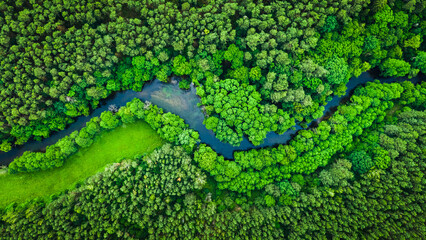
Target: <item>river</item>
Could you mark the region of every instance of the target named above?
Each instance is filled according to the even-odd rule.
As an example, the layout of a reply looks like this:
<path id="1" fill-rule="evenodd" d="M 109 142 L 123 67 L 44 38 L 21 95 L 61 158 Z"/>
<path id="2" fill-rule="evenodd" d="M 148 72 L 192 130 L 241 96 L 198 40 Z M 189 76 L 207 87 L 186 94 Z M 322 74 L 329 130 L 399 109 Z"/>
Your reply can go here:
<path id="1" fill-rule="evenodd" d="M 189 127 L 199 132 L 200 136 L 201 142 L 211 146 L 217 153 L 222 155 L 227 159 L 233 159 L 233 152 L 236 151 L 273 146 L 280 144 L 286 144 L 298 130 L 304 129 L 295 123 L 293 128 L 280 135 L 273 132 L 268 133 L 262 145 L 254 146 L 245 136 L 240 145 L 235 147 L 230 144 L 221 142 L 216 138 L 214 133 L 203 125 L 204 115 L 201 109 L 197 104 L 201 102 L 196 93 L 196 89 L 192 84 L 189 90 L 183 90 L 179 88 L 177 81 L 173 77 L 171 83 L 165 83 L 161 82 L 157 79 L 145 84 L 141 92 L 137 92 L 130 90 L 115 93 L 101 104 L 101 106 L 95 110 L 88 116 L 82 116 L 77 118 L 75 122 L 71 124 L 65 129 L 59 132 L 55 132 L 49 137 L 40 141 L 36 141 L 32 140 L 21 146 L 14 147 L 10 152 L 0 152 L 0 165 L 8 165 L 15 158 L 22 155 L 26 151 L 40 151 L 55 143 L 60 139 L 69 134 L 84 127 L 86 123 L 92 118 L 98 116 L 111 105 L 119 107 L 123 106 L 134 98 L 138 98 L 144 101 L 149 101 L 168 112 L 178 115 L 185 120 Z M 358 86 L 377 79 L 384 83 L 408 80 L 407 78 L 377 78 L 375 72 L 372 71 L 361 74 L 358 78 L 352 78 L 347 84 L 346 94 L 343 97 L 335 96 L 326 104 L 323 116 L 329 114 L 334 111 L 342 100 L 349 98 L 354 89 Z M 409 79 L 412 83 L 417 83 L 424 78 L 424 74 L 415 78 Z M 318 123 L 319 119 L 313 121 L 309 124 Z"/>

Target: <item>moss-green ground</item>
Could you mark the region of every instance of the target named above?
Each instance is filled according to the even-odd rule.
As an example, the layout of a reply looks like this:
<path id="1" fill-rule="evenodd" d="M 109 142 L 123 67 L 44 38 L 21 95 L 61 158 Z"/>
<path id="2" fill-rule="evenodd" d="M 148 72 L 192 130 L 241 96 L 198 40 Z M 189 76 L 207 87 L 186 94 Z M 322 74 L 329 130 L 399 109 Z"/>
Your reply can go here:
<path id="1" fill-rule="evenodd" d="M 150 152 L 164 143 L 164 141 L 145 121 L 138 121 L 134 123 L 121 126 L 111 131 L 101 134 L 89 148 L 82 149 L 65 161 L 62 167 L 31 173 L 24 173 L 12 175 L 0 174 L 0 207 L 4 207 L 12 202 L 21 203 L 34 198 L 47 198 L 53 194 L 62 192 L 75 186 L 75 184 L 103 170 L 107 164 L 116 162 L 126 158 L 132 157 L 137 154 L 141 154 Z"/>

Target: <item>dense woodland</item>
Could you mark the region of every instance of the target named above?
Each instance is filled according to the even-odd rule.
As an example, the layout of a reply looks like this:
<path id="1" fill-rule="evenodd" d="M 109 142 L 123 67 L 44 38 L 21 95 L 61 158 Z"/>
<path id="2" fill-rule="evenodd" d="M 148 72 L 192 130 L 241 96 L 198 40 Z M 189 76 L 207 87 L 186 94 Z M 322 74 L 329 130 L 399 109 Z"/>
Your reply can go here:
<path id="1" fill-rule="evenodd" d="M 177 3 L 161 1 L 66 1 L 0 1 L 0 53 L 2 57 L 0 70 L 1 148 L 6 152 L 14 144 L 23 144 L 31 138 L 38 139 L 49 136 L 50 132 L 63 129 L 74 117 L 85 114 L 98 105 L 100 100 L 115 91 L 126 89 L 141 90 L 143 83 L 156 77 L 165 81 L 170 74 L 185 76 L 186 80 L 181 83 L 184 88 L 190 81 L 208 88 L 220 79 L 234 78 L 240 87 L 251 85 L 255 86 L 253 104 L 261 99 L 264 109 L 258 107 L 261 114 L 283 116 L 274 112 L 275 106 L 300 121 L 314 119 L 322 113 L 321 106 L 334 94 L 341 94 L 351 76 L 357 76 L 362 72 L 378 66 L 383 76 L 414 76 L 425 69 L 426 54 L 422 43 L 425 30 L 424 15 L 425 1 L 410 1 L 380 0 L 372 2 L 367 0 L 353 1 L 330 1 L 228 2 L 222 1 Z M 256 144 L 262 140 L 255 135 L 270 130 L 282 131 L 276 125 L 276 121 L 264 121 L 259 115 L 248 123 L 230 119 L 221 112 L 225 106 L 211 106 L 207 101 L 206 115 L 214 117 L 209 124 L 223 140 L 235 144 L 242 134 L 247 134 Z M 199 94 L 208 101 L 213 92 L 203 88 Z M 234 101 L 225 99 L 232 107 Z M 228 115 L 237 115 L 230 109 Z M 241 111 L 249 113 L 249 108 Z"/>
<path id="2" fill-rule="evenodd" d="M 47 1 L 0 1 L 0 150 L 6 152 L 33 139 L 40 140 L 65 128 L 79 116 L 88 114 L 114 92 L 131 89 L 140 92 L 145 82 L 155 79 L 168 83 L 171 76 L 180 76 L 179 86 L 186 90 L 194 83 L 205 117 L 203 123 L 223 142 L 238 146 L 245 135 L 254 146 L 262 144 L 268 132 L 284 133 L 297 123 L 303 127 L 286 145 L 234 152 L 234 159 L 226 159 L 200 140 L 199 133 L 190 128 L 183 119 L 152 104 L 135 99 L 115 111 L 106 111 L 86 123 L 86 127 L 67 136 L 40 152 L 26 152 L 8 165 L 8 174 L 25 174 L 61 167 L 70 156 L 91 146 L 98 134 L 135 121 L 146 121 L 168 143 L 150 153 L 143 153 L 111 165 L 71 190 L 53 195 L 48 199 L 30 199 L 24 204 L 12 204 L 0 210 L 0 239 L 345 239 L 422 239 L 426 234 L 425 191 L 426 155 L 426 47 L 424 40 L 426 29 L 426 2 L 421 0 L 377 0 L 195 1 L 132 1 L 61 0 Z M 331 115 L 323 118 L 324 106 L 334 96 L 344 95 L 350 79 L 372 69 L 382 77 L 398 78 L 395 83 L 370 82 L 357 88 Z M 402 79 L 420 78 L 417 85 Z M 307 126 L 314 119 L 319 119 L 317 125 Z"/>
<path id="3" fill-rule="evenodd" d="M 401 113 L 353 138 L 353 142 L 362 142 L 362 144 L 352 144 L 331 159 L 331 164 L 310 175 L 297 174 L 288 179 L 270 183 L 251 195 L 221 190 L 215 187 L 213 182 L 197 163 L 182 147 L 167 145 L 144 157 L 140 156 L 110 166 L 78 188 L 61 196 L 54 196 L 51 203 L 34 202 L 21 206 L 10 206 L 3 214 L 1 235 L 3 239 L 19 238 L 30 239 L 36 236 L 40 239 L 82 238 L 86 239 L 113 238 L 125 239 L 153 238 L 217 239 L 232 238 L 268 239 L 285 238 L 290 239 L 336 237 L 348 239 L 376 238 L 395 239 L 421 239 L 425 232 L 425 197 L 424 193 L 426 112 L 407 108 Z M 379 149 L 390 154 L 380 154 Z M 381 157 L 390 159 L 380 161 Z M 196 152 L 194 158 L 200 158 Z"/>

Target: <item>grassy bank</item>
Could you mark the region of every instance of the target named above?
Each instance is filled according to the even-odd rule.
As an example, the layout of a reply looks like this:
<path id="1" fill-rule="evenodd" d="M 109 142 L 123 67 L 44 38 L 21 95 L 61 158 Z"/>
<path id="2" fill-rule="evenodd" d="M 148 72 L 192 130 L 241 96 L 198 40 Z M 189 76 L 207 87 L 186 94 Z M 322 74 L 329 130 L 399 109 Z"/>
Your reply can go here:
<path id="1" fill-rule="evenodd" d="M 3 207 L 12 202 L 21 203 L 37 197 L 47 197 L 53 194 L 72 188 L 76 183 L 89 177 L 102 170 L 106 164 L 116 162 L 123 158 L 132 157 L 136 154 L 143 154 L 151 151 L 165 142 L 145 121 L 138 121 L 134 123 L 121 126 L 109 132 L 105 132 L 96 138 L 94 143 L 90 147 L 80 150 L 75 154 L 65 161 L 64 165 L 61 167 L 38 172 L 9 175 L 4 174 L 0 175 L 0 207 Z"/>

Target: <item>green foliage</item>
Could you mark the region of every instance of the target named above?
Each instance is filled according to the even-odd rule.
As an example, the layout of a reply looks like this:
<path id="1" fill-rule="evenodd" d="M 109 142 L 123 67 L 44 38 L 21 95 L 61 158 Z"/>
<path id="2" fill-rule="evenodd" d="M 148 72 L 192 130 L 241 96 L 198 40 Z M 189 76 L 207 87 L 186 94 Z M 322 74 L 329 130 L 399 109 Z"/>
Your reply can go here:
<path id="1" fill-rule="evenodd" d="M 211 130 L 215 131 L 217 130 L 218 122 L 219 124 L 219 119 L 217 117 L 211 116 L 204 120 L 206 121 L 202 122 L 205 124 L 206 128 Z"/>
<path id="2" fill-rule="evenodd" d="M 348 159 L 352 162 L 352 166 L 355 172 L 362 174 L 366 172 L 371 169 L 374 165 L 374 163 L 370 156 L 364 151 L 357 151 L 352 153 L 348 156 Z"/>
<path id="3" fill-rule="evenodd" d="M 158 195 L 173 196 L 180 196 L 187 193 L 193 189 L 201 189 L 206 182 L 206 176 L 202 173 L 200 169 L 191 164 L 192 158 L 184 152 L 182 147 L 176 146 L 174 147 L 169 144 L 165 144 L 163 147 L 155 151 L 143 159 L 143 160 L 147 167 L 143 173 L 145 175 L 142 183 L 151 187 L 144 191 L 160 194 Z M 170 172 L 170 166 L 179 166 L 179 168 L 175 168 Z M 152 199 L 152 195 L 146 194 L 151 197 Z"/>
<path id="4" fill-rule="evenodd" d="M 279 185 L 280 191 L 284 194 L 288 196 L 294 197 L 298 195 L 298 193 L 293 187 L 289 181 L 285 180 L 279 183 Z"/>
<path id="5" fill-rule="evenodd" d="M 256 189 L 261 189 L 269 184 L 290 178 L 302 188 L 303 184 L 303 177 L 299 174 L 312 174 L 318 167 L 326 166 L 336 153 L 343 151 L 354 141 L 354 136 L 358 136 L 375 122 L 381 122 L 387 110 L 393 106 L 392 100 L 397 101 L 406 93 L 401 85 L 397 83 L 387 84 L 381 84 L 377 82 L 373 82 L 364 87 L 358 88 L 347 104 L 339 106 L 337 112 L 327 121 L 322 121 L 315 130 L 301 130 L 288 144 L 274 148 L 234 152 L 235 166 L 231 167 L 240 170 L 233 172 L 238 174 L 226 175 L 224 169 L 230 168 L 230 163 L 222 161 L 218 156 L 214 166 L 208 170 L 215 178 L 220 189 L 227 189 L 232 191 L 248 193 Z M 364 173 L 375 165 L 379 168 L 386 168 L 390 160 L 387 156 L 385 151 L 375 147 L 374 159 L 366 155 L 355 154 L 347 159 L 352 160 L 352 168 L 359 173 Z M 341 182 L 339 179 L 333 180 L 333 177 L 327 177 L 333 181 Z"/>
<path id="6" fill-rule="evenodd" d="M 190 87 L 190 83 L 189 81 L 184 79 L 185 80 L 180 80 L 179 83 L 179 88 L 184 89 L 189 89 Z"/>
<path id="7" fill-rule="evenodd" d="M 365 38 L 364 45 L 364 49 L 367 51 L 371 51 L 376 49 L 380 47 L 380 43 L 379 39 L 378 39 L 374 36 L 370 35 Z"/>
<path id="8" fill-rule="evenodd" d="M 163 110 L 154 105 L 149 102 L 142 103 L 139 99 L 135 98 L 130 102 L 127 103 L 125 108 L 129 110 L 131 114 L 139 119 L 143 119 L 164 139 L 169 142 L 181 145 L 184 149 L 188 151 L 192 151 L 195 146 L 199 141 L 199 134 L 191 129 L 187 129 L 188 125 L 184 123 L 183 119 L 176 115 L 171 113 L 163 113 Z"/>
<path id="9" fill-rule="evenodd" d="M 199 163 L 200 168 L 207 171 L 208 172 L 212 172 L 215 168 L 216 161 L 217 157 L 218 157 L 216 152 L 214 151 L 209 147 L 208 147 L 204 144 L 200 144 L 199 148 L 194 154 L 194 160 Z"/>
<path id="10" fill-rule="evenodd" d="M 413 65 L 425 74 L 426 74 L 426 52 L 422 51 L 419 51 L 413 64 Z"/>
<path id="11" fill-rule="evenodd" d="M 167 82 L 168 81 L 168 77 L 171 73 L 171 70 L 169 66 L 165 65 L 163 65 L 159 71 L 158 71 L 156 76 L 159 80 L 163 82 Z"/>
<path id="12" fill-rule="evenodd" d="M 251 1 L 241 1 L 237 3 L 227 3 L 222 0 L 214 4 L 203 4 L 168 2 L 153 2 L 147 5 L 132 0 L 123 4 L 115 0 L 99 2 L 81 2 L 72 0 L 65 3 L 48 3 L 38 2 L 10 4 L 2 3 L 2 10 L 0 40 L 2 60 L 0 70 L 0 96 L 1 108 L 0 122 L 4 127 L 0 141 L 3 150 L 9 150 L 11 144 L 22 144 L 33 138 L 37 140 L 46 137 L 53 131 L 61 130 L 76 117 L 85 114 L 97 107 L 100 101 L 115 91 L 130 89 L 141 91 L 144 82 L 157 78 L 165 82 L 172 73 L 181 76 L 190 76 L 181 86 L 186 89 L 192 81 L 195 85 L 204 84 L 209 75 L 213 74 L 222 79 L 229 78 L 235 79 L 245 86 L 252 80 L 265 103 L 283 103 L 281 107 L 293 117 L 307 121 L 317 115 L 321 106 L 331 94 L 335 93 L 335 87 L 371 68 L 378 66 L 383 69 L 384 75 L 395 76 L 406 74 L 412 77 L 422 70 L 420 62 L 413 63 L 421 50 L 424 32 L 424 5 L 421 1 L 395 2 L 362 0 L 355 2 L 306 2 L 282 1 L 258 4 Z M 265 80 L 262 71 L 266 74 L 272 72 L 286 77 L 290 82 L 283 90 L 283 78 Z M 386 59 L 396 59 L 410 64 L 390 64 Z M 329 87 L 318 84 L 319 80 L 337 85 Z M 238 132 L 225 134 L 238 140 Z M 311 97 L 298 99 L 302 92 Z"/>
<path id="13" fill-rule="evenodd" d="M 409 143 L 415 141 L 415 145 L 419 145 L 422 140 L 422 136 L 425 134 L 426 112 L 424 111 L 419 111 L 409 110 L 411 111 L 401 112 L 398 116 L 398 121 L 394 124 L 389 124 L 384 127 L 384 132 L 380 134 L 380 144 L 388 154 L 391 159 L 395 159 L 401 155 L 407 154 L 411 147 L 415 147 Z M 390 165 L 390 159 L 382 163 L 386 168 Z M 382 167 L 379 164 L 378 167 Z"/>
<path id="14" fill-rule="evenodd" d="M 302 187 L 305 185 L 305 181 L 303 176 L 299 174 L 295 175 L 294 174 L 291 178 L 291 181 L 298 184 Z"/>
<path id="15" fill-rule="evenodd" d="M 44 221 L 40 222 L 39 228 L 44 230 L 35 234 L 60 238 L 73 235 L 72 238 L 97 238 L 91 235 L 107 237 L 119 237 L 123 235 L 133 234 L 141 228 L 135 228 L 133 223 L 124 227 L 126 223 L 117 219 L 125 218 L 133 221 L 137 220 L 140 227 L 147 227 L 151 225 L 161 211 L 179 211 L 180 206 L 186 207 L 190 199 L 186 199 L 183 204 L 173 199 L 202 188 L 206 182 L 206 177 L 200 169 L 191 164 L 191 159 L 182 148 L 167 144 L 140 160 L 128 160 L 110 165 L 101 173 L 86 180 L 85 186 L 72 191 L 68 194 L 56 199 L 43 215 Z M 22 225 L 20 215 L 15 215 L 10 211 L 8 216 L 2 215 L 2 229 L 10 227 L 9 223 L 15 219 L 15 224 Z M 58 230 L 72 222 L 77 223 L 71 229 L 80 224 L 81 229 L 72 234 L 65 231 Z M 104 230 L 90 227 L 87 223 L 93 221 L 99 222 L 99 218 L 103 218 Z M 7 231 L 9 236 L 18 234 L 27 239 L 30 235 L 26 232 L 18 233 Z M 82 217 L 79 223 L 75 222 L 78 216 Z M 41 207 L 35 207 L 33 211 L 40 211 Z M 62 214 L 70 215 L 70 218 L 63 218 Z M 7 237 L 3 233 L 1 237 Z"/>
<path id="16" fill-rule="evenodd" d="M 369 127 L 382 129 L 381 144 L 388 149 L 394 149 L 399 153 L 393 156 L 388 171 L 374 169 L 354 179 L 350 171 L 351 163 L 341 158 L 318 174 L 323 186 L 317 185 L 314 179 L 297 174 L 290 180 L 277 180 L 276 184 L 269 184 L 264 187 L 265 192 L 256 192 L 250 197 L 233 193 L 216 191 L 217 195 L 211 194 L 214 182 L 206 183 L 206 177 L 199 168 L 192 164 L 191 158 L 183 148 L 167 145 L 144 157 L 111 165 L 102 172 L 89 179 L 81 186 L 58 197 L 47 203 L 34 202 L 21 206 L 11 206 L 1 213 L 2 224 L 0 230 L 5 239 L 34 238 L 62 238 L 66 237 L 92 239 L 101 238 L 119 238 L 130 235 L 134 238 L 186 237 L 191 238 L 208 238 L 226 236 L 233 238 L 253 237 L 273 239 L 286 237 L 297 239 L 306 237 L 321 238 L 325 234 L 341 238 L 358 239 L 362 238 L 419 239 L 424 235 L 424 189 L 425 155 L 424 128 L 425 112 L 405 108 L 399 115 L 395 125 L 372 124 L 367 121 L 356 122 Z M 378 99 L 405 94 L 386 92 L 393 88 L 399 92 L 398 84 L 385 85 L 374 83 L 358 89 L 347 106 L 367 109 L 360 119 L 368 118 L 372 114 L 389 108 L 383 107 Z M 202 144 L 199 149 L 194 155 L 196 163 L 217 161 L 213 168 L 220 170 L 215 177 L 235 178 L 239 166 L 234 162 L 226 161 Z M 348 130 L 356 126 L 345 122 L 345 118 L 336 117 L 329 120 L 327 124 L 330 128 L 325 127 L 325 121 L 316 129 L 323 133 L 331 129 L 328 139 L 343 129 L 337 130 L 339 124 L 347 125 Z M 303 131 L 295 138 L 299 141 L 316 137 L 314 131 Z M 139 100 L 134 100 L 128 107 L 143 106 Z M 290 153 L 289 144 L 277 147 Z M 241 156 L 246 153 L 257 154 L 257 150 L 235 153 Z M 311 149 L 306 152 L 311 158 L 318 153 Z M 341 108 L 336 115 L 349 113 Z M 251 164 L 239 158 L 240 165 Z M 324 149 L 333 148 L 332 144 L 325 144 Z M 266 152 L 261 154 L 263 161 L 268 156 Z M 369 209 L 368 216 L 364 214 L 364 208 Z M 296 151 L 302 151 L 302 147 L 297 145 Z M 246 227 L 249 221 L 250 228 Z"/>
<path id="17" fill-rule="evenodd" d="M 323 27 L 322 26 L 322 31 L 325 32 L 331 32 L 337 28 L 338 27 L 338 23 L 336 17 L 334 16 L 328 16 L 325 21 L 325 23 Z"/>
<path id="18" fill-rule="evenodd" d="M 12 148 L 12 147 L 11 143 L 6 140 L 3 140 L 1 144 L 0 145 L 0 151 L 7 152 L 11 150 Z"/>
<path id="19" fill-rule="evenodd" d="M 251 68 L 249 74 L 250 79 L 253 81 L 258 81 L 260 80 L 262 75 L 261 70 L 261 68 L 257 66 L 258 67 Z"/>
<path id="20" fill-rule="evenodd" d="M 54 147 L 50 146 L 46 148 L 46 153 L 34 152 L 24 152 L 24 154 L 18 158 L 9 165 L 8 172 L 14 174 L 12 173 L 25 172 L 30 172 L 49 169 L 49 168 L 62 166 L 63 162 L 63 158 L 60 154 L 60 151 Z"/>
<path id="21" fill-rule="evenodd" d="M 306 87 L 312 89 L 312 90 L 316 90 L 322 83 L 322 81 L 318 78 L 310 78 L 303 82 L 303 83 Z"/>
<path id="22" fill-rule="evenodd" d="M 335 84 L 346 83 L 348 79 L 348 66 L 344 59 L 336 57 L 329 58 L 325 66 L 325 69 L 329 71 L 329 73 L 327 77 L 328 82 L 331 84 Z"/>
<path id="23" fill-rule="evenodd" d="M 217 82 L 208 82 L 204 87 L 201 102 L 208 109 L 213 109 L 207 113 L 210 115 L 204 122 L 207 128 L 216 132 L 216 136 L 219 140 L 230 143 L 237 146 L 242 140 L 243 133 L 247 135 L 249 139 L 254 145 L 259 145 L 270 131 L 283 132 L 293 125 L 294 120 L 290 118 L 288 114 L 284 113 L 281 109 L 277 109 L 274 105 L 261 105 L 261 95 L 255 89 L 255 85 L 242 86 L 237 80 L 231 79 L 227 79 Z"/>
<path id="24" fill-rule="evenodd" d="M 102 112 L 100 118 L 96 117 L 92 118 L 81 131 L 76 131 L 62 139 L 53 145 L 47 147 L 45 153 L 27 151 L 22 156 L 17 158 L 10 164 L 8 169 L 9 173 L 28 172 L 32 172 L 61 166 L 66 159 L 78 150 L 77 146 L 82 148 L 86 148 L 92 145 L 94 137 L 101 131 L 101 128 L 108 130 L 116 128 L 122 123 L 128 124 L 133 122 L 137 119 L 144 120 L 149 123 L 154 130 L 164 139 L 169 142 L 182 146 L 186 151 L 191 152 L 195 147 L 199 140 L 199 134 L 191 129 L 185 129 L 188 127 L 179 116 L 169 113 L 164 114 L 162 109 L 149 103 L 143 104 L 139 99 L 135 98 L 125 106 L 120 108 L 115 115 L 110 111 Z"/>
<path id="25" fill-rule="evenodd" d="M 231 67 L 234 69 L 236 69 L 242 66 L 243 65 L 243 61 L 244 53 L 237 47 L 233 44 L 231 44 L 226 51 L 225 51 L 223 56 L 225 60 L 229 61 L 232 65 Z"/>
<path id="26" fill-rule="evenodd" d="M 413 47 L 411 48 L 417 49 L 419 48 L 421 44 L 421 40 L 420 35 L 417 35 L 413 37 L 404 41 L 404 47 Z"/>
<path id="27" fill-rule="evenodd" d="M 120 122 L 116 115 L 114 114 L 110 111 L 104 111 L 106 112 L 102 112 L 100 118 L 101 119 L 100 124 L 101 127 L 107 129 L 112 129 L 116 127 L 120 124 Z"/>
<path id="28" fill-rule="evenodd" d="M 137 56 L 132 58 L 132 65 L 138 69 L 138 70 L 142 70 L 145 66 L 145 64 L 146 58 L 143 56 Z"/>
<path id="29" fill-rule="evenodd" d="M 185 129 L 178 135 L 176 143 L 174 144 L 182 146 L 186 151 L 191 152 L 192 152 L 196 145 L 200 140 L 199 139 L 199 133 L 194 130 L 190 129 Z"/>
<path id="30" fill-rule="evenodd" d="M 89 146 L 93 143 L 93 135 L 90 135 L 85 128 L 79 131 L 77 137 L 76 135 L 75 141 L 80 147 L 85 148 Z"/>
<path id="31" fill-rule="evenodd" d="M 408 74 L 410 69 L 410 64 L 404 61 L 405 60 L 393 59 L 386 59 L 380 67 L 380 69 L 382 72 L 384 76 L 391 76 L 400 77 L 404 76 Z"/>
<path id="32" fill-rule="evenodd" d="M 177 55 L 173 60 L 173 71 L 176 75 L 180 76 L 184 75 L 188 75 L 191 73 L 192 69 L 191 65 L 187 62 L 186 58 L 181 55 Z"/>
<path id="33" fill-rule="evenodd" d="M 338 159 L 335 163 L 334 162 L 328 170 L 324 170 L 320 172 L 319 177 L 323 185 L 327 186 L 328 187 L 347 187 L 349 184 L 348 180 L 351 180 L 354 176 L 354 174 L 350 171 L 352 166 L 351 162 L 345 159 Z"/>
<path id="34" fill-rule="evenodd" d="M 275 206 L 276 203 L 274 198 L 272 196 L 268 195 L 266 195 L 264 201 L 265 199 L 265 202 L 268 207 L 272 207 Z"/>
<path id="35" fill-rule="evenodd" d="M 270 130 L 281 134 L 293 125 L 295 118 L 303 124 L 322 115 L 323 105 L 334 95 L 343 93 L 348 79 L 377 66 L 384 77 L 415 76 L 420 71 L 425 73 L 423 38 L 425 30 L 423 1 L 284 1 L 246 1 L 205 3 L 166 1 L 118 1 L 84 2 L 74 0 L 62 2 L 39 1 L 0 3 L 0 110 L 0 150 L 9 151 L 12 145 L 48 137 L 51 131 L 61 130 L 76 117 L 96 108 L 100 100 L 115 91 L 130 89 L 141 91 L 143 83 L 156 77 L 166 83 L 170 74 L 186 77 L 178 84 L 186 90 L 194 82 L 207 115 L 204 124 L 222 140 L 238 146 L 244 134 L 257 146 Z M 356 90 L 347 104 L 340 106 L 333 116 L 320 122 L 317 128 L 300 131 L 288 145 L 236 152 L 234 161 L 227 161 L 203 144 L 193 154 L 201 169 L 192 165 L 190 155 L 199 140 L 198 133 L 188 128 L 182 118 L 136 99 L 114 114 L 107 112 L 89 122 L 86 127 L 47 148 L 45 153 L 26 153 L 11 164 L 9 172 L 36 171 L 62 165 L 65 158 L 77 151 L 78 147 L 87 147 L 102 130 L 144 119 L 166 140 L 181 147 L 167 146 L 144 158 L 117 164 L 87 181 L 84 186 L 68 193 L 50 203 L 34 203 L 1 211 L 0 238 L 11 239 L 145 239 L 176 238 L 247 239 L 318 239 L 330 236 L 337 239 L 420 239 L 425 235 L 424 222 L 424 127 L 425 85 L 405 83 L 386 85 L 372 83 Z M 207 186 L 201 168 L 214 177 Z M 330 162 L 347 155 L 351 162 L 341 159 L 327 167 Z M 315 175 L 321 180 L 323 186 L 315 186 Z M 354 179 L 350 167 L 361 174 Z M 318 167 L 325 167 L 318 175 Z"/>

